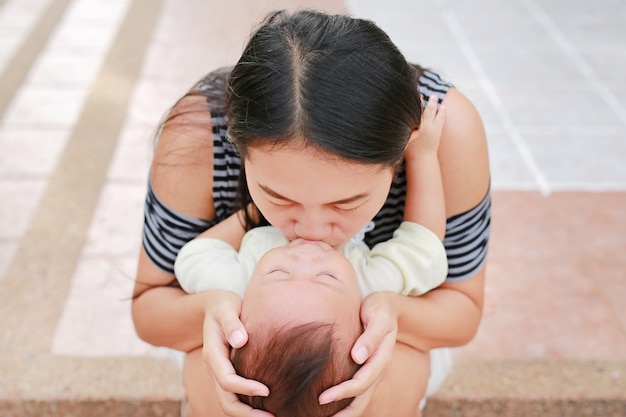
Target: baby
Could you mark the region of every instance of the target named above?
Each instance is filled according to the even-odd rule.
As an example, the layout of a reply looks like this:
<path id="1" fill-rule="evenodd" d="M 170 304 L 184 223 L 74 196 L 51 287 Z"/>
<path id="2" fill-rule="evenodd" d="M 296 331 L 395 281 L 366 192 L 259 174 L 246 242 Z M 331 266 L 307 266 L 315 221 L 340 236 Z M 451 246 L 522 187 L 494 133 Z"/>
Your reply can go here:
<path id="1" fill-rule="evenodd" d="M 407 160 L 407 204 L 404 221 L 390 240 L 377 244 L 371 249 L 363 242 L 353 239 L 337 250 L 322 242 L 297 239 L 289 243 L 275 227 L 257 227 L 244 234 L 241 211 L 225 221 L 186 244 L 176 258 L 175 273 L 184 291 L 193 293 L 217 289 L 234 291 L 243 298 L 241 319 L 248 332 L 248 342 L 243 348 L 232 351 L 231 359 L 238 375 L 263 382 L 271 390 L 268 397 L 239 397 L 253 407 L 270 411 L 277 417 L 294 415 L 311 417 L 332 415 L 350 404 L 351 398 L 321 406 L 317 398 L 326 389 L 352 377 L 359 367 L 350 357 L 350 349 L 362 331 L 359 314 L 361 299 L 374 291 L 392 291 L 401 295 L 418 296 L 440 285 L 447 275 L 447 258 L 441 239 L 445 216 L 442 209 L 441 173 L 425 163 L 423 168 L 413 169 Z M 419 149 L 437 149 L 444 117 L 436 111 L 437 100 L 429 100 L 417 141 L 429 144 Z M 416 195 L 415 189 L 433 189 L 434 182 L 436 191 L 433 196 Z M 440 231 L 439 236 L 429 229 Z"/>

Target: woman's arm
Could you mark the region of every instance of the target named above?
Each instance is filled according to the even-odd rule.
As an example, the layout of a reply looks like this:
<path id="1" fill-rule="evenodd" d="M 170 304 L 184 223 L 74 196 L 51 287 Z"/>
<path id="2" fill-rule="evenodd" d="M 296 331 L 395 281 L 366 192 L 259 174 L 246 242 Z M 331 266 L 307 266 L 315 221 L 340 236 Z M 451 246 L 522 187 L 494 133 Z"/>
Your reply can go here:
<path id="1" fill-rule="evenodd" d="M 368 362 L 357 373 L 353 379 L 328 389 L 319 397 L 324 402 L 357 396 L 351 405 L 335 416 L 345 417 L 361 415 L 373 393 L 382 372 L 388 365 L 394 345 L 398 342 L 425 352 L 435 347 L 456 346 L 469 342 L 475 334 L 479 324 L 482 310 L 485 268 L 481 268 L 472 278 L 456 284 L 444 284 L 419 297 L 408 297 L 389 292 L 372 293 L 363 300 L 361 308 L 361 318 L 365 330 L 353 347 L 351 353 L 356 363 Z M 486 140 L 481 120 L 473 105 L 457 90 L 451 88 L 443 102 L 446 109 L 446 119 L 439 148 L 439 161 L 443 183 L 447 216 L 463 213 L 479 204 L 488 191 L 490 178 Z"/>
<path id="2" fill-rule="evenodd" d="M 154 190 L 164 204 L 179 213 L 202 219 L 212 219 L 214 215 L 212 192 L 213 184 L 213 147 L 210 115 L 206 101 L 203 96 L 186 96 L 174 107 L 158 138 L 151 170 L 151 179 Z M 132 312 L 134 324 L 138 335 L 147 342 L 159 346 L 165 346 L 184 351 L 189 351 L 202 345 L 202 330 L 205 308 L 205 298 L 204 294 L 188 295 L 175 286 L 165 286 L 175 281 L 174 275 L 165 272 L 151 262 L 142 246 L 139 259 L 136 282 L 133 294 Z"/>
<path id="3" fill-rule="evenodd" d="M 209 367 L 201 366 L 194 370 L 196 376 L 214 378 L 216 394 L 220 399 L 220 406 L 227 415 L 249 416 L 270 414 L 254 410 L 239 401 L 235 393 L 247 395 L 267 395 L 269 389 L 259 382 L 245 379 L 236 374 L 230 361 L 228 352 L 230 347 L 241 348 L 247 341 L 247 333 L 240 320 L 241 298 L 233 292 L 214 290 L 196 294 L 186 294 L 180 287 L 168 284 L 176 283 L 174 275 L 163 271 L 153 264 L 142 247 L 140 254 L 135 288 L 133 293 L 132 314 L 137 334 L 148 343 L 188 352 L 202 347 L 204 358 Z M 151 169 L 152 186 L 162 203 L 177 213 L 199 219 L 212 220 L 215 216 L 213 193 L 213 144 L 210 114 L 205 97 L 198 95 L 190 95 L 182 99 L 173 109 L 159 136 Z M 206 401 L 203 397 L 192 399 L 196 402 Z"/>
<path id="4" fill-rule="evenodd" d="M 445 283 L 436 289 L 420 297 L 404 297 L 388 294 L 398 314 L 398 340 L 422 350 L 445 346 L 458 346 L 468 343 L 476 333 L 482 314 L 485 268 L 483 267 L 472 277 L 460 283 Z M 479 204 L 489 190 L 490 177 L 487 145 L 484 129 L 479 115 L 468 99 L 455 89 L 450 89 L 443 102 L 446 108 L 447 118 L 442 135 L 439 151 L 439 158 L 444 189 L 447 216 L 463 213 Z"/>

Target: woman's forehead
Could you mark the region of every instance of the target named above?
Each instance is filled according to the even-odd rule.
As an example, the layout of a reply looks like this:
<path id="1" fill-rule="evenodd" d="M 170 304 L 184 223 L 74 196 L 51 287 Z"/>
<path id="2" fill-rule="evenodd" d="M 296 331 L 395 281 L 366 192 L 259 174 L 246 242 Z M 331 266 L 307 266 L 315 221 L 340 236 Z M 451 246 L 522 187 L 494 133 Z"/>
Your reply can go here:
<path id="1" fill-rule="evenodd" d="M 376 186 L 379 180 L 388 180 L 393 174 L 393 168 L 382 165 L 363 164 L 339 158 L 338 156 L 323 152 L 313 148 L 300 146 L 292 147 L 283 146 L 269 149 L 265 148 L 251 149 L 245 162 L 248 179 L 279 194 L 289 191 L 294 187 L 306 192 L 321 191 L 331 199 L 334 191 L 336 199 L 345 199 L 348 194 L 356 195 Z"/>

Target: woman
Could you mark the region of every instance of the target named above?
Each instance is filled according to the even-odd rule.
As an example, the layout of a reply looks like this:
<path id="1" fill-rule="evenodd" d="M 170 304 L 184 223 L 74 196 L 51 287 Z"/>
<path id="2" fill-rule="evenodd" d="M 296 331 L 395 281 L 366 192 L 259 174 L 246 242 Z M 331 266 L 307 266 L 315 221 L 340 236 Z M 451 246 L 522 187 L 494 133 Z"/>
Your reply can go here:
<path id="1" fill-rule="evenodd" d="M 419 127 L 421 115 L 420 92 L 425 100 L 433 94 L 445 102 L 447 115 L 439 150 L 447 218 L 446 246 L 450 271 L 445 284 L 421 297 L 405 297 L 389 293 L 373 293 L 362 301 L 361 319 L 365 329 L 351 351 L 355 363 L 365 363 L 353 379 L 325 391 L 320 397 L 321 404 L 357 396 L 338 416 L 420 416 L 418 404 L 425 393 L 429 370 L 428 352 L 435 347 L 463 345 L 473 338 L 480 320 L 483 299 L 484 269 L 490 216 L 488 155 L 483 127 L 476 110 L 463 95 L 430 71 L 410 66 L 385 33 L 369 21 L 305 11 L 292 14 L 278 12 L 270 15 L 253 35 L 235 68 L 212 72 L 175 105 L 159 133 L 147 199 L 144 246 L 140 256 L 132 314 L 138 334 L 147 342 L 187 352 L 183 374 L 190 416 L 268 416 L 239 402 L 235 393 L 267 396 L 268 388 L 258 382 L 237 377 L 228 358 L 230 347 L 242 347 L 248 338 L 239 318 L 241 299 L 232 293 L 216 291 L 187 295 L 177 285 L 172 272 L 176 253 L 184 243 L 252 201 L 262 216 L 260 224 L 273 224 L 289 239 L 321 240 L 337 248 L 359 232 L 365 232 L 365 241 L 369 246 L 388 239 L 401 221 L 406 189 L 403 156 L 411 131 Z M 238 200 L 237 182 L 241 178 Z"/>

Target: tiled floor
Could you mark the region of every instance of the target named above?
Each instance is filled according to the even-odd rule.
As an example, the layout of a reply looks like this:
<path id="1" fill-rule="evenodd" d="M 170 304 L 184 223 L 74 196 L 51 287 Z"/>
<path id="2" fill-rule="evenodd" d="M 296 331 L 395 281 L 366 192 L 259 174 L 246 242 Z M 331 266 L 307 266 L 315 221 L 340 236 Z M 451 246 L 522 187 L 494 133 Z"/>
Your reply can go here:
<path id="1" fill-rule="evenodd" d="M 234 62 L 252 26 L 268 9 L 298 5 L 350 13 L 379 22 L 410 59 L 437 70 L 473 99 L 485 121 L 491 153 L 494 200 L 493 236 L 488 274 L 488 308 L 476 341 L 454 353 L 468 359 L 626 360 L 626 214 L 626 3 L 618 1 L 454 0 L 350 0 L 346 5 L 333 1 L 235 1 L 209 6 L 212 2 L 163 0 L 141 69 L 134 80 L 130 102 L 102 188 L 94 191 L 97 205 L 86 228 L 77 232 L 86 241 L 68 265 L 69 276 L 59 277 L 58 310 L 47 351 L 50 357 L 164 357 L 168 353 L 140 342 L 132 330 L 128 303 L 139 245 L 144 187 L 151 154 L 151 135 L 164 111 L 197 79 L 213 67 Z M 0 301 L 14 298 L 16 261 L 26 248 L 23 239 L 41 219 L 41 201 L 54 175 L 65 168 L 59 165 L 71 135 L 98 78 L 128 10 L 139 0 L 72 0 L 63 15 L 11 97 L 2 97 L 7 104 L 0 120 Z M 52 6 L 62 7 L 63 0 L 2 0 L 0 6 L 0 87 L 11 81 L 4 71 L 25 54 L 23 46 L 43 15 Z M 1 328 L 3 348 L 11 343 L 12 329 Z M 59 259 L 33 260 L 44 270 Z M 7 311 L 0 305 L 1 315 L 21 315 L 22 311 Z M 0 327 L 20 322 L 0 320 Z"/>

